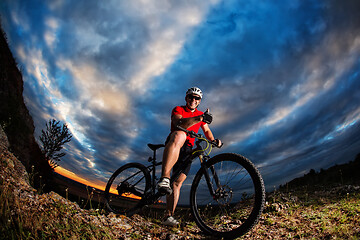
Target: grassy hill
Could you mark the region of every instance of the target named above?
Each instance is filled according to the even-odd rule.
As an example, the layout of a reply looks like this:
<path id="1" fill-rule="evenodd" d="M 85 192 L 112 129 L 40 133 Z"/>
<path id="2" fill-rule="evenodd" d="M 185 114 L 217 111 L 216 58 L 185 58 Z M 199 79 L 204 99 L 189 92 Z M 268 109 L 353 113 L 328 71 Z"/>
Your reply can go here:
<path id="1" fill-rule="evenodd" d="M 130 218 L 123 216 L 117 216 L 102 209 L 95 209 L 85 210 L 76 203 L 54 192 L 46 193 L 40 193 L 30 186 L 29 181 L 31 177 L 20 162 L 8 149 L 9 144 L 0 126 L 0 239 L 141 239 L 145 236 L 149 239 L 211 239 L 201 233 L 194 222 L 188 209 L 182 209 L 176 213 L 181 222 L 180 226 L 176 228 L 165 227 L 160 224 L 161 216 L 156 214 L 136 215 Z M 254 229 L 239 239 L 360 239 L 360 187 L 355 185 L 339 185 L 336 187 L 313 191 L 301 186 L 294 190 L 290 188 L 268 193 L 265 209 L 259 222 Z"/>

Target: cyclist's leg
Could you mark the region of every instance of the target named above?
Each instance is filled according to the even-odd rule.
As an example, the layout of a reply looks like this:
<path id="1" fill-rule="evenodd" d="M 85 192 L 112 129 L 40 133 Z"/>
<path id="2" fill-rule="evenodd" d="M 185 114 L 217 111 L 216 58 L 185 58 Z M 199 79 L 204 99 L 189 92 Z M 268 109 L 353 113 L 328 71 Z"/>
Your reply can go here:
<path id="1" fill-rule="evenodd" d="M 181 147 L 183 146 L 186 140 L 186 133 L 182 131 L 175 131 L 170 134 L 170 138 L 168 142 L 165 147 L 163 154 L 162 173 L 161 178 L 165 178 L 163 177 L 170 178 L 171 171 L 177 160 L 178 159 Z"/>
<path id="2" fill-rule="evenodd" d="M 180 194 L 180 190 L 182 186 L 182 185 L 185 180 L 187 176 L 185 174 L 181 173 L 181 174 L 177 180 L 173 183 L 173 193 L 169 195 L 167 195 L 166 200 L 166 211 L 165 216 L 171 216 L 174 214 L 179 198 Z"/>
<path id="3" fill-rule="evenodd" d="M 192 146 L 191 146 L 186 142 L 180 151 L 179 157 L 176 163 L 173 168 L 173 172 L 174 172 L 178 171 L 180 167 L 182 171 L 182 172 L 178 178 L 173 182 L 173 187 L 172 185 L 173 192 L 171 195 L 167 195 L 166 202 L 167 204 L 165 216 L 172 216 L 174 213 L 179 199 L 181 187 L 187 176 L 190 170 L 191 166 L 191 161 L 189 162 L 184 162 L 188 155 L 191 154 L 192 150 Z"/>

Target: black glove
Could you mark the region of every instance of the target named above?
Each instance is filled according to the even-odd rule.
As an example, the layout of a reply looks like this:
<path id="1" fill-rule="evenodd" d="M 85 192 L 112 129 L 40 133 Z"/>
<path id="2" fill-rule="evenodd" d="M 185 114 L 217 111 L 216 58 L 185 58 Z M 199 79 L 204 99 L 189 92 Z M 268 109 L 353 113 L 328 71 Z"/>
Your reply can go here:
<path id="1" fill-rule="evenodd" d="M 223 144 L 222 141 L 220 145 L 220 140 L 218 139 L 216 139 L 212 141 L 218 148 L 221 148 Z"/>
<path id="2" fill-rule="evenodd" d="M 203 120 L 202 121 L 208 124 L 209 124 L 211 123 L 213 118 L 211 112 L 210 114 L 208 109 L 204 112 L 203 116 Z"/>

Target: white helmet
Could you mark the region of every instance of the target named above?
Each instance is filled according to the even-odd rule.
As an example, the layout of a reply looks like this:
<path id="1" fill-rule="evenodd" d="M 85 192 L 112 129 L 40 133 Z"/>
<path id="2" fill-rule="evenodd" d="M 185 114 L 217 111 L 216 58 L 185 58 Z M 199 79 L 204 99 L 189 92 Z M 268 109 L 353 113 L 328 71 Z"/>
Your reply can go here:
<path id="1" fill-rule="evenodd" d="M 200 96 L 201 99 L 203 95 L 203 94 L 201 90 L 197 87 L 192 87 L 188 89 L 186 93 L 186 96 L 190 94 L 195 94 Z"/>

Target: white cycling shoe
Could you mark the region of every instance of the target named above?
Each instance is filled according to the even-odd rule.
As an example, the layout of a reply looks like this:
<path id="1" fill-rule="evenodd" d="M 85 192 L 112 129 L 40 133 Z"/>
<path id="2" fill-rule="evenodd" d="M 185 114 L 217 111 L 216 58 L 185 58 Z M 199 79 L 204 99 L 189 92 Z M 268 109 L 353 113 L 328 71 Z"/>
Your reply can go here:
<path id="1" fill-rule="evenodd" d="M 170 216 L 166 218 L 162 223 L 163 225 L 170 226 L 174 227 L 180 224 L 173 216 Z"/>
<path id="2" fill-rule="evenodd" d="M 161 178 L 157 185 L 159 192 L 164 194 L 168 195 L 172 194 L 173 191 L 170 185 L 170 179 L 166 178 Z"/>

